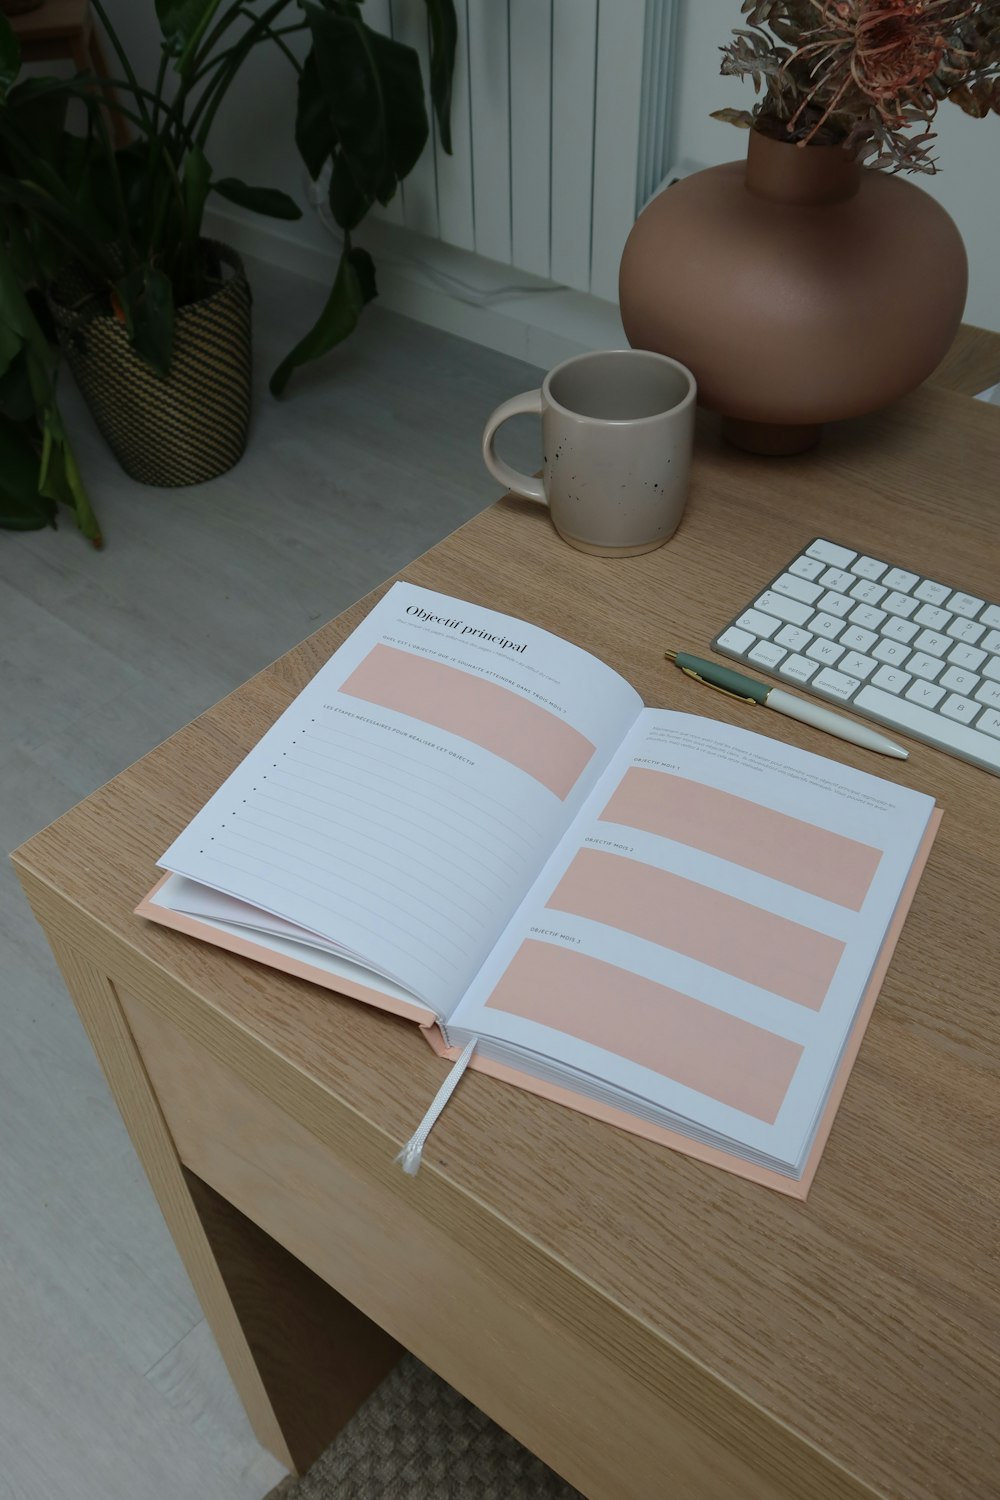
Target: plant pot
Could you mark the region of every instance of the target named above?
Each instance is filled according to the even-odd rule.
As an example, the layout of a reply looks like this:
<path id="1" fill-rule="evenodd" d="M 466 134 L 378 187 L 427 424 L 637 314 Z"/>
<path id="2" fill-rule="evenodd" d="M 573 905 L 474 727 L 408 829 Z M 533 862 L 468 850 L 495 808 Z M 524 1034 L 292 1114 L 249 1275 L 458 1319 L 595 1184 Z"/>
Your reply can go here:
<path id="1" fill-rule="evenodd" d="M 627 241 L 620 268 L 620 311 L 630 344 L 670 355 L 693 369 L 702 405 L 723 414 L 725 436 L 750 451 L 782 454 L 800 451 L 818 440 L 820 424 L 876 411 L 920 384 L 940 362 L 959 327 L 967 290 L 967 260 L 959 232 L 943 208 L 911 182 L 857 165 L 840 146 L 798 146 L 751 131 L 746 165 L 734 162 L 694 174 L 662 192 L 639 217 Z"/>
<path id="2" fill-rule="evenodd" d="M 168 487 L 192 485 L 215 477 L 233 467 L 245 450 L 250 412 L 252 363 L 250 290 L 240 257 L 226 246 L 205 242 L 221 263 L 220 283 L 206 298 L 177 309 L 172 360 L 168 376 L 161 377 L 131 348 L 125 326 L 106 309 L 106 297 L 66 276 L 51 290 L 50 303 L 64 354 L 95 421 L 124 470 L 140 483 Z"/>

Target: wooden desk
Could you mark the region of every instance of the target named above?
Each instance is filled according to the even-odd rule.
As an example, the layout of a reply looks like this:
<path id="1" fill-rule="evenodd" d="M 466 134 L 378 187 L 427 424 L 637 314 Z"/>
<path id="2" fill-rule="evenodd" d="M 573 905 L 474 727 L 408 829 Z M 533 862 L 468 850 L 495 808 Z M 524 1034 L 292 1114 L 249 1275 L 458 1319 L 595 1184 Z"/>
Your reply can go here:
<path id="1" fill-rule="evenodd" d="M 816 453 L 774 462 L 721 449 L 705 421 L 689 510 L 678 536 L 656 554 L 611 563 L 571 552 L 536 508 L 504 500 L 404 570 L 409 580 L 527 617 L 576 639 L 630 677 L 648 702 L 731 718 L 934 794 L 946 817 L 807 1203 L 795 1202 L 478 1075 L 468 1077 L 431 1137 L 420 1176 L 407 1179 L 393 1163 L 445 1071 L 411 1026 L 135 919 L 131 910 L 153 881 L 155 859 L 371 605 L 361 602 L 24 846 L 15 858 L 261 1441 L 287 1462 L 305 1466 L 394 1358 L 398 1339 L 595 1500 L 854 1500 L 863 1496 L 963 1500 L 997 1495 L 1000 1479 L 1000 1302 L 997 1267 L 1000 1028 L 997 1017 L 1000 780 L 917 743 L 902 766 L 717 697 L 663 666 L 665 645 L 704 649 L 719 625 L 812 534 L 825 534 L 992 597 L 1000 581 L 1000 412 L 930 386 L 888 412 L 829 434 Z"/>

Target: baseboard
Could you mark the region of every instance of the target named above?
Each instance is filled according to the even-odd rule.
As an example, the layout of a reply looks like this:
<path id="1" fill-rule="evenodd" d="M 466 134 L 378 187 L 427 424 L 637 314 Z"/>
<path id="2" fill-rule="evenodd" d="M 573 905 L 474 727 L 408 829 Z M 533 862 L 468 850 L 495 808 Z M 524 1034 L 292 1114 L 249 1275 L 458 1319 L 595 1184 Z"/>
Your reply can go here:
<path id="1" fill-rule="evenodd" d="M 626 342 L 617 306 L 592 296 L 571 290 L 430 239 L 395 224 L 369 219 L 357 237 L 375 257 L 381 306 L 546 369 L 573 355 L 597 348 L 623 347 Z M 319 220 L 304 220 L 292 230 L 231 210 L 211 210 L 206 216 L 206 231 L 234 246 L 240 253 L 315 281 L 331 284 L 339 249 Z"/>

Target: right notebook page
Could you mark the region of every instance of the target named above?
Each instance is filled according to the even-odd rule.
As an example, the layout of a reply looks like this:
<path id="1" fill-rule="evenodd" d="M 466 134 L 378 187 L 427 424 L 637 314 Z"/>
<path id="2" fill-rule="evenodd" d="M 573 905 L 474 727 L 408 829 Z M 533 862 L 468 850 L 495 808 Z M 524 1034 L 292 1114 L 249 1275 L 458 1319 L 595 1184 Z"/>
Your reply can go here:
<path id="1" fill-rule="evenodd" d="M 448 1025 L 449 1040 L 477 1034 L 487 1054 L 530 1065 L 538 1076 L 575 1081 L 593 1097 L 626 1102 L 648 1119 L 682 1124 L 692 1136 L 795 1175 L 801 1171 L 861 1003 L 935 807 L 930 797 L 715 720 L 646 709 L 535 884 Z"/>

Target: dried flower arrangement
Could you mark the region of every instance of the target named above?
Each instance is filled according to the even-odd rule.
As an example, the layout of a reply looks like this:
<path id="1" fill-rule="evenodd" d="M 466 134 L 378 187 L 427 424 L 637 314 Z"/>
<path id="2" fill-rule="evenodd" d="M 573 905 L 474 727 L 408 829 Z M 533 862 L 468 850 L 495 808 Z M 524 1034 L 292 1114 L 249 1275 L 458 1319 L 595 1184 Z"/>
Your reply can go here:
<path id="1" fill-rule="evenodd" d="M 948 98 L 977 119 L 1000 110 L 1000 0 L 744 0 L 742 8 L 748 27 L 734 30 L 736 40 L 723 48 L 722 75 L 750 77 L 763 97 L 751 111 L 723 109 L 713 114 L 717 118 L 796 143 L 841 144 L 863 162 L 892 170 L 935 172 L 932 125 L 939 103 Z"/>

